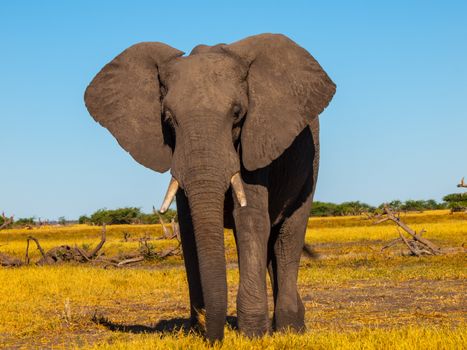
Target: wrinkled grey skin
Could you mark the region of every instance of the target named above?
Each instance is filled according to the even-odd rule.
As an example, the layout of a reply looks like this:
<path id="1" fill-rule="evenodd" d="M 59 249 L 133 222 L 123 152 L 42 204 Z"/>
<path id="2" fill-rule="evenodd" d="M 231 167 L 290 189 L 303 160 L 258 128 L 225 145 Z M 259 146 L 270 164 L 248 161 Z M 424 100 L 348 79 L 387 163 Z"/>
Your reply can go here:
<path id="1" fill-rule="evenodd" d="M 319 162 L 318 116 L 328 104 L 335 91 L 335 85 L 309 53 L 283 35 L 261 34 L 228 45 L 198 46 L 188 56 L 163 43 L 142 43 L 130 47 L 102 69 L 86 90 L 85 101 L 90 114 L 113 134 L 121 146 L 143 165 L 160 172 L 169 170 L 181 186 L 176 196 L 185 264 L 189 286 L 192 324 L 197 326 L 199 311 L 206 310 L 205 336 L 211 341 L 222 340 L 227 308 L 227 290 L 223 227 L 234 228 L 239 258 L 240 282 L 237 300 L 238 327 L 247 336 L 260 336 L 272 329 L 280 330 L 290 327 L 298 331 L 304 330 L 304 308 L 297 290 L 297 275 L 309 210 L 311 206 Z M 240 206 L 230 187 L 230 178 L 240 170 L 248 203 L 246 207 Z M 272 282 L 274 295 L 274 317 L 272 326 L 268 317 L 266 277 L 267 269 Z"/>

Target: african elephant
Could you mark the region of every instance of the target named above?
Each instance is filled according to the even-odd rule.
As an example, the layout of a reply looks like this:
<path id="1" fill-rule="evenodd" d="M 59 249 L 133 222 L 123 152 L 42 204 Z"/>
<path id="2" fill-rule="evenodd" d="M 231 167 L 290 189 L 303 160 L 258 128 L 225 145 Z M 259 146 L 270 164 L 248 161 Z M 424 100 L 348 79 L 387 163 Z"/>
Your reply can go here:
<path id="1" fill-rule="evenodd" d="M 189 289 L 192 326 L 198 326 L 200 312 L 205 313 L 205 336 L 211 341 L 223 339 L 227 307 L 226 266 L 224 248 L 224 227 L 233 229 L 237 246 L 240 276 L 237 304 L 238 328 L 248 336 L 259 336 L 273 329 L 304 329 L 304 307 L 297 290 L 297 276 L 308 216 L 316 183 L 319 160 L 318 116 L 327 106 L 335 92 L 335 85 L 312 56 L 286 36 L 277 34 L 260 34 L 229 44 L 211 46 L 199 45 L 186 57 L 183 52 L 159 42 L 145 42 L 129 47 L 104 67 L 85 90 L 85 103 L 91 115 L 112 133 L 122 147 L 139 163 L 158 172 L 171 171 L 172 177 L 161 211 L 166 210 L 176 195 L 183 251 Z M 274 314 L 272 326 L 268 314 L 266 274 L 267 269 L 273 286 Z"/>

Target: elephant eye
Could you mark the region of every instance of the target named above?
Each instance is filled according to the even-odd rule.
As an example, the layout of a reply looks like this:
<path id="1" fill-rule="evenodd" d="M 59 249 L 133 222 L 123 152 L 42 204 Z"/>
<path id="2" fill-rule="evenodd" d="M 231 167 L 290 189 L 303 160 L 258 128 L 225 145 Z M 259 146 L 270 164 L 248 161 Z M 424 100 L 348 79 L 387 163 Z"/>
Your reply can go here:
<path id="1" fill-rule="evenodd" d="M 235 123 L 239 121 L 243 115 L 241 106 L 237 104 L 235 104 L 232 108 L 232 112 L 234 119 L 234 121 Z"/>
<path id="2" fill-rule="evenodd" d="M 171 111 L 167 108 L 165 108 L 164 111 L 164 121 L 168 123 L 173 127 L 178 125 L 176 119 Z"/>
<path id="3" fill-rule="evenodd" d="M 234 115 L 237 116 L 238 116 L 241 110 L 240 106 L 238 105 L 234 105 L 232 110 Z"/>

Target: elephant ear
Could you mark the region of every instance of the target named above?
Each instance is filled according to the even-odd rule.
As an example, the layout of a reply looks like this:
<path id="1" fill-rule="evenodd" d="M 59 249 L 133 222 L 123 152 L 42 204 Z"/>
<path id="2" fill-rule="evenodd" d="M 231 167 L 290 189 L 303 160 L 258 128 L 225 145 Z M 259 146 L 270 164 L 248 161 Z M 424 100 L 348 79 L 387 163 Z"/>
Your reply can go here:
<path id="1" fill-rule="evenodd" d="M 158 71 L 158 67 L 165 62 L 182 55 L 184 53 L 163 43 L 153 42 L 146 42 L 137 44 L 128 48 L 106 65 L 95 77 L 87 88 L 84 96 L 86 107 L 95 120 L 108 129 L 117 140 L 120 145 L 139 163 L 158 172 L 165 172 L 170 168 L 172 152 L 170 145 L 168 133 L 164 133 L 161 114 L 161 92 Z"/>
<path id="2" fill-rule="evenodd" d="M 292 143 L 296 136 L 320 114 L 328 104 L 335 92 L 335 85 L 330 79 L 318 63 L 307 51 L 285 36 L 277 34 L 261 34 L 224 46 L 224 50 L 240 58 L 249 65 L 248 78 L 249 108 L 242 130 L 241 140 L 243 163 L 246 169 L 251 171 L 266 166 L 283 153 Z"/>

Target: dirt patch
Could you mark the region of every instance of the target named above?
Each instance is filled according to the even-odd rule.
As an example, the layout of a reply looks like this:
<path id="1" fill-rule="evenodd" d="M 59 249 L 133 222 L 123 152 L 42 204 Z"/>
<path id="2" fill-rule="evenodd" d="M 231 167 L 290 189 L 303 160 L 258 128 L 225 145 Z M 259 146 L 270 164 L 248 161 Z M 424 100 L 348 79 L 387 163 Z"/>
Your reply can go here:
<path id="1" fill-rule="evenodd" d="M 322 329 L 347 331 L 360 329 L 364 327 L 375 328 L 392 328 L 407 325 L 444 325 L 455 326 L 467 321 L 467 307 L 463 299 L 467 292 L 467 287 L 463 280 L 430 280 L 419 279 L 401 282 L 383 280 L 356 280 L 346 283 L 341 286 L 316 284 L 300 285 L 300 291 L 306 310 L 306 323 L 309 331 Z M 104 307 L 84 306 L 74 310 L 77 316 L 68 324 L 64 325 L 59 331 L 28 335 L 19 339 L 7 334 L 0 335 L 4 347 L 10 349 L 33 348 L 68 348 L 73 344 L 83 346 L 101 341 L 108 342 L 114 333 L 165 333 L 187 328 L 189 311 L 188 300 L 175 300 L 170 298 L 162 303 L 156 300 L 144 302 L 133 300 L 117 300 L 113 303 Z M 229 323 L 234 327 L 235 313 L 236 285 L 229 287 Z M 270 298 L 270 308 L 272 313 L 272 302 Z"/>
<path id="2" fill-rule="evenodd" d="M 314 328 L 326 328 L 353 329 L 363 327 L 392 327 L 407 324 L 444 324 L 455 325 L 467 321 L 467 306 L 464 299 L 467 292 L 465 281 L 459 280 L 418 280 L 395 282 L 355 281 L 346 284 L 339 288 L 328 288 L 317 285 L 301 286 L 301 295 L 307 311 L 307 322 Z"/>

